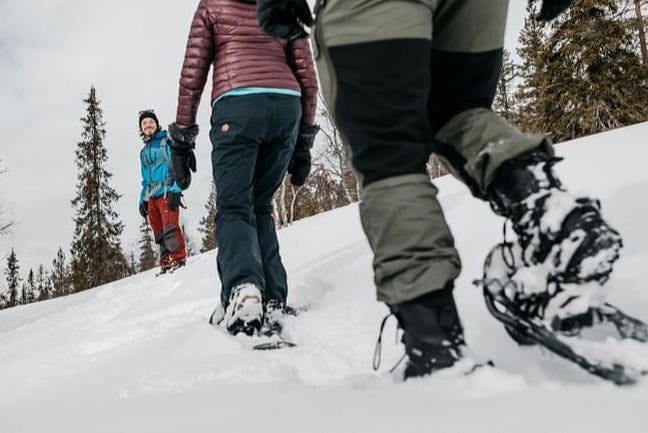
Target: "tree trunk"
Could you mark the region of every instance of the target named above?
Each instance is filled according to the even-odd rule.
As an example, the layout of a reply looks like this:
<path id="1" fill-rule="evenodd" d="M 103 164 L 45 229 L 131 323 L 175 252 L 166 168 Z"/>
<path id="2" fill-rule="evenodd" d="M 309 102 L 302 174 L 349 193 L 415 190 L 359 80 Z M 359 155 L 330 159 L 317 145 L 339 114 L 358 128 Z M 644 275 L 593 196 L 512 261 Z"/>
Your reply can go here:
<path id="1" fill-rule="evenodd" d="M 648 67 L 648 50 L 646 42 L 646 36 L 642 14 L 640 0 L 634 0 L 635 7 L 635 11 L 639 33 L 639 39 L 642 56 L 642 59 L 644 66 Z"/>
<path id="2" fill-rule="evenodd" d="M 280 189 L 280 197 L 279 202 L 281 221 L 281 227 L 288 225 L 288 221 L 286 205 L 286 179 L 285 177 Z"/>
<path id="3" fill-rule="evenodd" d="M 294 220 L 295 216 L 295 205 L 297 200 L 297 196 L 303 186 L 298 187 L 296 191 L 292 185 L 291 183 L 292 200 L 291 198 L 290 209 L 288 224 L 292 224 Z"/>
<path id="4" fill-rule="evenodd" d="M 272 200 L 273 206 L 273 214 L 272 214 L 275 224 L 275 226 L 278 230 L 282 225 L 280 220 L 281 218 L 279 210 L 279 207 L 276 194 L 275 195 Z"/>
<path id="5" fill-rule="evenodd" d="M 348 177 L 347 175 L 349 170 L 347 166 L 346 159 L 344 153 L 342 153 L 339 160 L 340 165 L 341 169 L 341 181 L 343 189 L 344 194 L 348 204 L 353 203 L 354 197 L 349 187 L 348 182 Z"/>

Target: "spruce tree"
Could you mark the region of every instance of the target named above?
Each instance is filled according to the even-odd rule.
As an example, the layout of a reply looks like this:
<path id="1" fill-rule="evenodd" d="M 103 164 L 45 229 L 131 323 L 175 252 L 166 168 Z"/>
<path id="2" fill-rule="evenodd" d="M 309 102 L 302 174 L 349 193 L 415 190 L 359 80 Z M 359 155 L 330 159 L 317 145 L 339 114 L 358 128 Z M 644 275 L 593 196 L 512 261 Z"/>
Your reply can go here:
<path id="1" fill-rule="evenodd" d="M 140 226 L 140 233 L 141 235 L 139 241 L 139 262 L 138 266 L 139 272 L 145 271 L 153 268 L 157 265 L 156 255 L 153 246 L 152 233 L 147 220 L 143 220 Z"/>
<path id="2" fill-rule="evenodd" d="M 19 273 L 20 266 L 14 249 L 12 249 L 7 259 L 7 264 L 5 270 L 6 279 L 8 287 L 8 307 L 13 307 L 20 301 L 19 294 L 20 283 L 21 279 Z"/>
<path id="3" fill-rule="evenodd" d="M 107 171 L 106 166 L 108 158 L 104 141 L 106 133 L 102 110 L 93 85 L 85 101 L 86 105 L 86 114 L 82 119 L 82 141 L 77 144 L 76 157 L 78 172 L 77 194 L 72 203 L 76 211 L 74 236 L 72 244 L 72 256 L 71 269 L 73 289 L 79 291 L 104 284 L 126 276 L 128 272 L 128 263 L 122 251 L 120 238 L 123 228 L 114 206 L 120 196 L 109 184 L 112 174 Z"/>
<path id="4" fill-rule="evenodd" d="M 558 142 L 604 131 L 648 120 L 648 69 L 642 66 L 634 44 L 632 32 L 619 13 L 619 2 L 612 0 L 580 0 L 573 5 L 569 12 L 555 22 L 540 57 L 541 69 L 538 73 L 538 98 L 536 107 L 541 118 L 540 128 L 548 133 L 553 140 Z"/>
<path id="5" fill-rule="evenodd" d="M 9 301 L 8 300 L 8 293 L 4 292 L 1 292 L 0 295 L 0 310 L 3 309 L 8 308 L 9 304 L 8 306 Z"/>
<path id="6" fill-rule="evenodd" d="M 181 228 L 182 233 L 185 243 L 185 249 L 187 257 L 196 255 L 199 251 L 193 238 L 190 234 L 186 227 L 185 223 L 183 221 Z"/>
<path id="7" fill-rule="evenodd" d="M 138 264 L 135 256 L 135 252 L 133 251 L 132 250 L 129 256 L 128 270 L 130 275 L 135 275 L 138 271 Z"/>
<path id="8" fill-rule="evenodd" d="M 502 67 L 498 81 L 496 92 L 493 105 L 493 110 L 510 122 L 517 123 L 515 112 L 515 102 L 512 94 L 514 81 L 517 75 L 515 65 L 512 60 L 509 51 L 505 49 L 503 51 Z"/>
<path id="9" fill-rule="evenodd" d="M 545 32 L 542 24 L 535 19 L 537 12 L 537 5 L 533 2 L 528 2 L 526 8 L 526 14 L 523 28 L 518 39 L 519 46 L 516 51 L 522 61 L 522 65 L 518 68 L 518 77 L 522 80 L 515 93 L 515 99 L 517 103 L 516 116 L 517 124 L 522 130 L 530 132 L 541 132 L 540 121 L 536 106 L 539 97 L 540 75 L 540 57 L 544 47 Z"/>
<path id="10" fill-rule="evenodd" d="M 35 302 L 36 298 L 36 282 L 34 273 L 33 269 L 30 268 L 27 279 L 24 285 L 24 302 L 27 304 Z"/>
<path id="11" fill-rule="evenodd" d="M 66 257 L 61 247 L 59 249 L 56 256 L 52 262 L 52 268 L 50 280 L 51 280 L 52 292 L 52 297 L 64 296 L 70 292 L 70 274 L 68 265 L 66 263 Z"/>
<path id="12" fill-rule="evenodd" d="M 201 245 L 200 252 L 205 252 L 213 249 L 217 247 L 216 236 L 216 215 L 217 211 L 216 204 L 216 191 L 215 184 L 212 182 L 211 190 L 207 202 L 204 207 L 207 211 L 207 215 L 200 219 L 198 231 L 203 234 Z"/>
<path id="13" fill-rule="evenodd" d="M 51 283 L 47 272 L 42 264 L 38 268 L 36 276 L 36 287 L 38 294 L 38 301 L 49 299 L 51 296 Z"/>

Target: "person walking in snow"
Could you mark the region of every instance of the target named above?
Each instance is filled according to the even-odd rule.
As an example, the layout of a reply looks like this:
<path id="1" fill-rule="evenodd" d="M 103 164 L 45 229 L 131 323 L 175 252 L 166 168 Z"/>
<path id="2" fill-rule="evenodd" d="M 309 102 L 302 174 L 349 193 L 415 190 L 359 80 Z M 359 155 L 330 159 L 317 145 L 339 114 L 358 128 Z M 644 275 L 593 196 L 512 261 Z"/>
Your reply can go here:
<path id="1" fill-rule="evenodd" d="M 175 269 L 184 265 L 186 260 L 185 243 L 179 220 L 182 192 L 175 180 L 171 157 L 170 140 L 166 131 L 161 129 L 157 116 L 153 110 L 145 110 L 139 113 L 139 128 L 144 146 L 140 153 L 140 159 L 142 179 L 142 186 L 139 203 L 139 212 L 143 218 L 147 218 L 154 235 L 155 241 L 159 248 L 159 262 L 162 274 Z"/>
<path id="2" fill-rule="evenodd" d="M 213 176 L 217 195 L 217 263 L 221 284 L 220 302 L 210 320 L 213 325 L 223 322 L 229 332 L 252 334 L 262 326 L 265 313 L 284 310 L 288 291 L 286 272 L 282 263 L 273 217 L 272 197 L 283 181 L 287 168 L 292 173 L 291 182 L 298 186 L 305 183 L 311 164 L 310 151 L 318 128 L 314 123 L 318 86 L 310 46 L 306 40 L 289 42 L 266 35 L 257 24 L 255 0 L 200 0 L 192 21 L 181 74 L 176 119 L 169 129 L 173 142 L 173 156 L 176 178 L 181 188 L 188 189 L 195 160 L 193 151 L 198 130 L 196 113 L 210 67 L 213 63 L 211 132 Z"/>
<path id="3" fill-rule="evenodd" d="M 430 153 L 435 153 L 452 173 L 469 187 L 475 197 L 489 202 L 495 212 L 511 220 L 517 238 L 518 266 L 545 273 L 546 280 L 559 281 L 560 288 L 528 294 L 518 292 L 513 295 L 518 314 L 526 314 L 560 326 L 569 324 L 573 331 L 588 324 L 587 291 L 606 282 L 621 247 L 620 235 L 601 218 L 598 201 L 566 192 L 553 169 L 558 159 L 548 138 L 520 132 L 491 110 L 502 61 L 504 34 L 508 0 L 425 0 L 413 1 L 365 0 L 319 0 L 315 8 L 317 16 L 315 23 L 305 0 L 258 0 L 258 15 L 261 27 L 273 36 L 295 41 L 308 36 L 303 25 L 314 25 L 313 48 L 325 99 L 350 153 L 350 158 L 361 183 L 360 217 L 374 255 L 373 264 L 378 300 L 386 304 L 404 332 L 402 340 L 409 359 L 404 372 L 406 378 L 424 375 L 453 365 L 466 354 L 464 336 L 453 295 L 454 282 L 461 270 L 460 258 L 437 198 L 437 191 L 425 172 Z M 570 4 L 570 0 L 543 0 L 539 19 L 552 19 Z M 526 345 L 525 336 L 507 329 L 518 342 Z"/>

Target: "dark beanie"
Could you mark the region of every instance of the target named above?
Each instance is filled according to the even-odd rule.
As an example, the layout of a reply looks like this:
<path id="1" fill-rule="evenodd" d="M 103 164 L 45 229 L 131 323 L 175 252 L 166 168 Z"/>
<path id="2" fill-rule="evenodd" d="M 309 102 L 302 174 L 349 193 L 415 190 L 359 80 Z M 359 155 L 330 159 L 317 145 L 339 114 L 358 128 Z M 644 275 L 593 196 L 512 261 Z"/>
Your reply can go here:
<path id="1" fill-rule="evenodd" d="M 159 121 L 154 111 L 152 110 L 145 110 L 141 112 L 140 111 L 139 120 L 139 126 L 141 130 L 141 124 L 143 119 L 148 118 L 150 118 L 154 120 L 158 128 L 158 130 L 160 126 Z"/>

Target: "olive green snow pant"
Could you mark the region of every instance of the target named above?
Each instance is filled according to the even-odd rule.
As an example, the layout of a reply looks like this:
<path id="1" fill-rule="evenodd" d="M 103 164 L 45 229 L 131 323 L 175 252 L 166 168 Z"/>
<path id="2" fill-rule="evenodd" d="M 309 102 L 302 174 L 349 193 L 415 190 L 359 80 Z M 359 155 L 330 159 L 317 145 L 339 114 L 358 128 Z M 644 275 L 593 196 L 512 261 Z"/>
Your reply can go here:
<path id="1" fill-rule="evenodd" d="M 313 47 L 326 102 L 340 131 L 353 167 L 362 184 L 360 212 L 363 227 L 374 254 L 374 271 L 379 300 L 392 304 L 410 300 L 443 287 L 459 275 L 461 264 L 453 239 L 436 196 L 437 190 L 425 174 L 430 153 L 435 153 L 453 174 L 467 184 L 476 197 L 486 198 L 497 168 L 508 159 L 543 145 L 551 152 L 549 143 L 543 137 L 523 134 L 490 110 L 501 67 L 503 40 L 508 0 L 328 0 L 320 2 Z"/>

